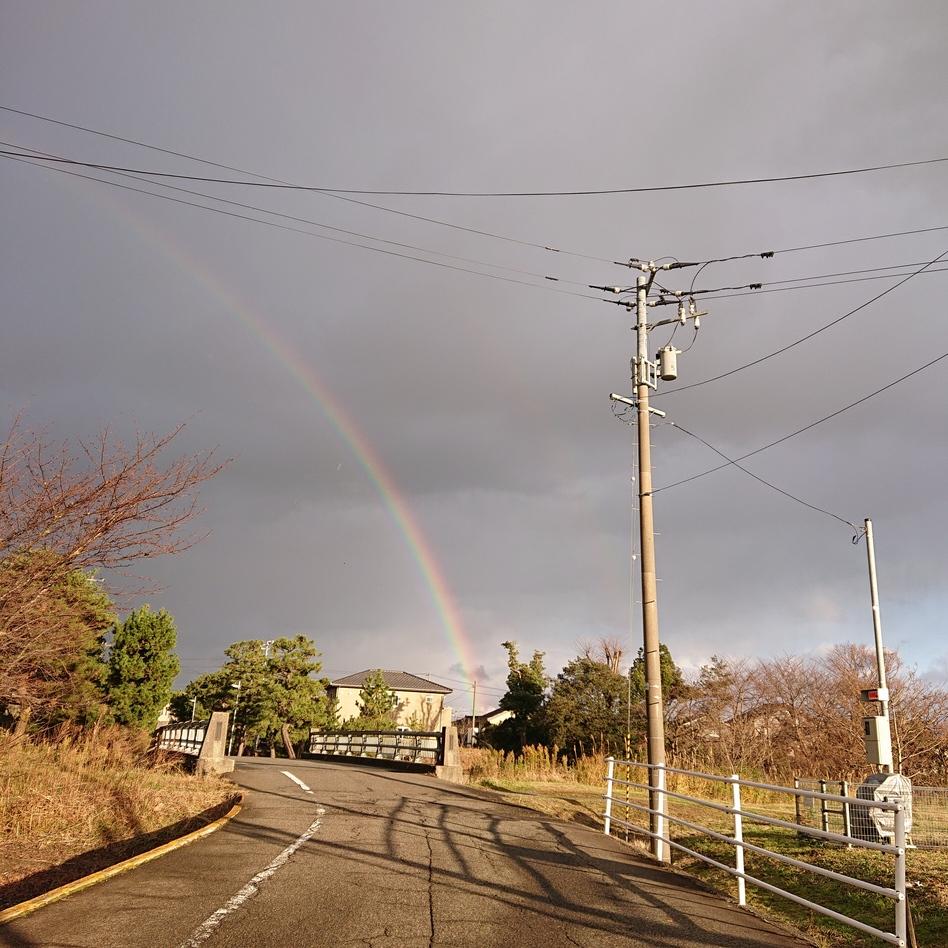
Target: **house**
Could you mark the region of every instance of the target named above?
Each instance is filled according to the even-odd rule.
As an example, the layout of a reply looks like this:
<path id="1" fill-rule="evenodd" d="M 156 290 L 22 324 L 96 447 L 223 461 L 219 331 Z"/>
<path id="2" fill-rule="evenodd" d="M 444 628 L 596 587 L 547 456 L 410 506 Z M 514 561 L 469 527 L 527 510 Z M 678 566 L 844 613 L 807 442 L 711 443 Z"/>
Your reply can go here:
<path id="1" fill-rule="evenodd" d="M 396 714 L 397 727 L 407 727 L 414 723 L 419 730 L 439 730 L 451 721 L 450 709 L 444 706 L 445 696 L 452 693 L 452 689 L 405 671 L 368 669 L 331 682 L 327 689 L 328 696 L 338 702 L 338 716 L 341 723 L 359 715 L 358 699 L 360 691 L 368 677 L 380 672 L 388 688 L 395 693 L 397 699 Z"/>
<path id="2" fill-rule="evenodd" d="M 462 746 L 472 746 L 476 741 L 476 736 L 487 726 L 495 726 L 512 717 L 512 711 L 499 708 L 476 716 L 476 720 L 470 715 L 465 715 L 454 722 L 457 728 L 459 740 Z M 472 737 L 472 724 L 473 726 L 473 740 Z"/>

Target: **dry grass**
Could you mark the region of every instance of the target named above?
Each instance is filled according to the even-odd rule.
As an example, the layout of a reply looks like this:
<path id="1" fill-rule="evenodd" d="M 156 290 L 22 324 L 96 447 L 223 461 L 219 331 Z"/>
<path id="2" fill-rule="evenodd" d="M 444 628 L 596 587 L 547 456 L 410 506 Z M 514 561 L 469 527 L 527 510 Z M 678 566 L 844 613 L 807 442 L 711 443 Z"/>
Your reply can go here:
<path id="1" fill-rule="evenodd" d="M 469 782 L 476 783 L 497 779 L 553 782 L 562 781 L 591 785 L 601 782 L 605 769 L 605 755 L 599 754 L 584 756 L 570 764 L 555 746 L 551 749 L 541 746 L 526 746 L 520 756 L 488 748 L 461 748 L 462 767 Z"/>
<path id="2" fill-rule="evenodd" d="M 174 762 L 147 754 L 147 736 L 117 728 L 97 728 L 87 731 L 63 729 L 42 743 L 15 743 L 8 737 L 0 737 L 0 901 L 3 888 L 57 866 L 79 855 L 108 847 L 110 862 L 123 857 L 123 844 L 182 821 L 220 804 L 234 795 L 233 785 L 215 778 L 200 778 L 182 772 Z"/>

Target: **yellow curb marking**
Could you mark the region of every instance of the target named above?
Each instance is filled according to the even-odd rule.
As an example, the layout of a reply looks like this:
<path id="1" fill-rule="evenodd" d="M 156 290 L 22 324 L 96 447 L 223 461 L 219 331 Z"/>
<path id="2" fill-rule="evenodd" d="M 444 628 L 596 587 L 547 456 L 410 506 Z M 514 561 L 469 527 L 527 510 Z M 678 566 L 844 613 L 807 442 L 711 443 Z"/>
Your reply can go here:
<path id="1" fill-rule="evenodd" d="M 242 796 L 224 816 L 201 828 L 148 851 L 97 871 L 0 912 L 0 926 L 31 913 L 42 907 L 132 869 L 208 835 L 217 830 L 238 814 L 242 806 Z"/>

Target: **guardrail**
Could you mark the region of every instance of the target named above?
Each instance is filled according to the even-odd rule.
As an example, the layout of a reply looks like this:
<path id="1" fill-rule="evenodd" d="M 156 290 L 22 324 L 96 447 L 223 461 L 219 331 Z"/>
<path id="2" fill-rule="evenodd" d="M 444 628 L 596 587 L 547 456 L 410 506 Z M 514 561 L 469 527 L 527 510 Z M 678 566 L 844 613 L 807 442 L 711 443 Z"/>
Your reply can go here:
<path id="1" fill-rule="evenodd" d="M 207 733 L 210 722 L 210 721 L 176 723 L 160 727 L 155 733 L 155 744 L 158 749 L 187 754 L 196 757 L 200 755 Z"/>
<path id="2" fill-rule="evenodd" d="M 193 768 L 197 774 L 222 774 L 234 770 L 234 760 L 225 756 L 225 744 L 229 720 L 229 712 L 214 711 L 208 721 L 194 721 L 171 724 L 155 730 L 153 748 L 179 753 L 193 759 Z"/>
<path id="3" fill-rule="evenodd" d="M 338 734 L 325 733 L 313 730 L 310 736 L 309 753 L 316 755 L 349 756 L 365 757 L 437 766 L 444 764 L 444 732 L 381 731 Z"/>
<path id="4" fill-rule="evenodd" d="M 736 773 L 728 777 L 633 761 L 620 760 L 610 757 L 607 761 L 605 804 L 605 833 L 610 836 L 613 824 L 663 842 L 735 877 L 737 881 L 739 905 L 746 905 L 745 883 L 749 883 L 808 908 L 858 930 L 904 948 L 907 936 L 905 815 L 901 803 L 872 800 L 743 780 Z M 894 932 L 885 931 L 833 910 L 746 873 L 744 866 L 745 851 L 772 859 L 783 864 L 871 892 L 894 902 L 895 916 Z M 770 850 L 744 840 L 743 825 L 745 820 L 808 835 L 815 838 L 894 855 L 893 885 L 889 887 L 865 881 Z M 894 820 L 894 839 L 892 844 L 854 838 L 744 809 L 741 802 L 741 788 L 746 788 L 842 805 L 851 811 L 859 807 L 891 812 Z M 667 812 L 667 806 L 657 809 L 615 795 L 616 786 L 658 793 L 666 804 L 668 798 L 708 808 L 731 819 L 731 835 Z M 716 860 L 673 839 L 665 820 L 734 847 L 734 867 Z M 731 805 L 666 789 L 666 774 L 699 779 L 731 787 Z M 615 806 L 633 810 L 660 817 L 657 833 L 615 815 Z M 651 785 L 615 776 L 616 764 L 627 768 L 627 776 L 631 776 L 632 767 L 655 772 Z"/>

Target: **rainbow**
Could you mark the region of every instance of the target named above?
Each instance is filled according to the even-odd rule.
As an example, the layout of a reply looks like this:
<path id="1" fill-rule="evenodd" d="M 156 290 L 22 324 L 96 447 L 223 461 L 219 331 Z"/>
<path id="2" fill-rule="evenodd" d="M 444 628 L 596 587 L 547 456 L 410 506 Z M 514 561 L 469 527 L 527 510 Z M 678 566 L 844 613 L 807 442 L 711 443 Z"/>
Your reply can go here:
<path id="1" fill-rule="evenodd" d="M 193 279 L 196 284 L 223 305 L 254 335 L 312 399 L 359 464 L 380 497 L 412 557 L 437 613 L 448 642 L 456 654 L 467 678 L 472 678 L 476 666 L 473 649 L 464 628 L 459 607 L 433 549 L 394 478 L 353 418 L 316 372 L 280 335 L 276 327 L 269 323 L 246 302 L 241 299 L 205 264 L 185 255 L 173 239 L 152 222 L 144 219 L 116 200 L 105 186 L 97 195 L 116 218 L 134 229 L 137 234 Z"/>

